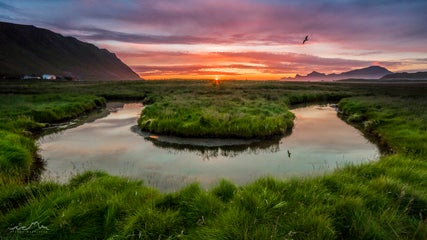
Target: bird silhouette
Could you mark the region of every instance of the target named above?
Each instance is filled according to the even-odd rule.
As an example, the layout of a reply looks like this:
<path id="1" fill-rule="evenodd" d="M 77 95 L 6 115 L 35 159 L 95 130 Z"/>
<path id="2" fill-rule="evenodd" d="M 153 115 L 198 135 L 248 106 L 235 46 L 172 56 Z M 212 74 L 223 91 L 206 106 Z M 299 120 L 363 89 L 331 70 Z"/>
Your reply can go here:
<path id="1" fill-rule="evenodd" d="M 289 159 L 291 157 L 291 153 L 288 149 L 287 151 Z"/>
<path id="2" fill-rule="evenodd" d="M 302 44 L 306 44 L 304 43 L 307 42 L 309 39 L 309 35 L 306 35 L 305 39 L 303 40 Z"/>

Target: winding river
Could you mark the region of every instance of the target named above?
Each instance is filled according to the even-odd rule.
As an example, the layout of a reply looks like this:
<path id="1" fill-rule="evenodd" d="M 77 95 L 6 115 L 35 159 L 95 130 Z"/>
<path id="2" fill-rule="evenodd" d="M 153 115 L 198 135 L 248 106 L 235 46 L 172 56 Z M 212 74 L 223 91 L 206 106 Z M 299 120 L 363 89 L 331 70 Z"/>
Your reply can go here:
<path id="1" fill-rule="evenodd" d="M 237 184 L 245 184 L 263 176 L 272 176 L 278 178 L 322 174 L 349 163 L 357 164 L 378 159 L 380 154 L 377 146 L 367 140 L 359 131 L 338 118 L 335 109 L 328 105 L 322 106 L 318 105 L 299 108 L 291 110 L 296 116 L 294 129 L 289 136 L 268 141 L 247 141 L 232 139 L 190 139 L 151 135 L 138 130 L 136 123 L 143 106 L 139 103 L 115 104 L 109 106 L 114 109 L 107 115 L 80 125 L 41 137 L 38 141 L 40 152 L 46 163 L 42 179 L 66 182 L 74 175 L 89 170 L 101 170 L 116 175 L 142 180 L 148 185 L 156 187 L 165 192 L 174 191 L 196 180 L 204 187 L 208 188 L 223 178 L 228 179 Z"/>

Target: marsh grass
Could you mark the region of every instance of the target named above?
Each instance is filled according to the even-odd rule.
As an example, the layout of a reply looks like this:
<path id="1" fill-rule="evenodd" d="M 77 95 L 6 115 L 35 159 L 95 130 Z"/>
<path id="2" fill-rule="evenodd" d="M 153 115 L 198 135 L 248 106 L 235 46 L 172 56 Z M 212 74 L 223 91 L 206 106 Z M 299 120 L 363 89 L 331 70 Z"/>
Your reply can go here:
<path id="1" fill-rule="evenodd" d="M 38 158 L 36 145 L 33 138 L 33 134 L 39 132 L 49 123 L 53 123 L 70 119 L 76 117 L 80 114 L 105 105 L 105 101 L 102 97 L 59 94 L 29 95 L 20 95 L 8 94 L 6 95 L 0 95 L 1 100 L 0 105 L 0 184 L 5 184 L 8 182 L 15 182 L 20 179 L 25 181 L 31 179 L 31 168 L 34 160 Z"/>
<path id="2" fill-rule="evenodd" d="M 0 180 L 0 236 L 6 239 L 427 239 L 427 181 L 426 140 L 427 102 L 425 95 L 427 84 L 398 85 L 394 84 L 309 83 L 305 84 L 268 82 L 229 82 L 215 86 L 206 81 L 184 82 L 161 82 L 127 83 L 120 85 L 113 83 L 60 83 L 56 84 L 8 83 L 1 90 L 19 93 L 34 93 L 57 91 L 112 96 L 146 96 L 144 101 L 152 103 L 154 116 L 170 116 L 171 120 L 194 114 L 195 119 L 215 126 L 215 122 L 226 114 L 266 114 L 279 115 L 276 109 L 287 110 L 288 105 L 320 100 L 341 99 L 339 105 L 346 119 L 364 131 L 374 134 L 382 141 L 392 148 L 393 153 L 382 157 L 378 161 L 355 165 L 341 166 L 334 172 L 321 176 L 286 179 L 262 178 L 245 186 L 236 186 L 225 179 L 207 191 L 195 183 L 175 192 L 166 194 L 145 186 L 143 182 L 112 176 L 102 172 L 88 172 L 75 176 L 66 184 L 47 182 L 24 183 L 5 177 Z M 25 109 L 25 104 L 32 96 L 28 95 L 16 100 L 20 105 L 16 111 L 10 110 L 1 113 L 1 141 L 6 141 L 6 147 L 1 147 L 1 157 L 17 155 L 22 163 L 32 153 L 34 144 L 28 136 L 41 123 L 33 119 L 34 109 L 44 110 L 38 105 L 51 98 L 38 96 L 45 99 Z M 15 117 L 26 116 L 16 126 L 8 120 Z M 17 143 L 18 149 L 11 149 L 9 143 Z M 13 168 L 14 162 L 6 161 L 8 168 Z M 222 113 L 229 108 L 228 103 L 234 111 Z M 196 112 L 185 109 L 193 105 Z M 49 113 L 44 116 L 56 118 Z M 198 96 L 193 100 L 188 96 Z M 17 164 L 18 169 L 24 167 Z"/>
<path id="3" fill-rule="evenodd" d="M 427 101 L 423 98 L 415 98 L 387 97 L 383 96 L 381 97 L 363 97 L 343 99 L 339 105 L 343 112 L 347 121 L 351 122 L 361 127 L 363 131 L 372 133 L 378 137 L 381 142 L 385 140 L 392 149 L 393 152 L 396 152 L 419 156 L 425 156 L 427 147 L 427 112 L 426 105 Z"/>
<path id="4" fill-rule="evenodd" d="M 181 87 L 182 82 L 175 82 L 176 86 L 167 88 L 171 82 L 167 82 L 161 85 L 156 83 L 164 94 L 151 96 L 152 103 L 145 107 L 138 122 L 138 124 L 142 130 L 160 134 L 173 135 L 185 137 L 210 137 L 233 138 L 269 138 L 275 135 L 282 135 L 292 130 L 294 115 L 288 109 L 288 105 L 312 102 L 336 102 L 350 93 L 334 91 L 328 87 L 322 86 L 306 89 L 300 85 L 300 91 L 295 91 L 295 86 L 277 82 L 245 82 L 241 84 L 232 81 L 222 83 L 218 86 L 212 86 L 209 82 L 196 81 Z"/>
<path id="5" fill-rule="evenodd" d="M 224 97 L 210 96 L 206 97 L 193 97 L 190 101 L 187 97 L 175 98 L 171 97 L 154 103 L 145 107 L 138 123 L 142 130 L 148 131 L 159 134 L 167 134 L 188 137 L 213 137 L 246 138 L 263 138 L 275 135 L 283 134 L 293 126 L 293 114 L 288 111 L 285 103 L 270 103 L 263 99 L 249 100 L 231 96 Z"/>

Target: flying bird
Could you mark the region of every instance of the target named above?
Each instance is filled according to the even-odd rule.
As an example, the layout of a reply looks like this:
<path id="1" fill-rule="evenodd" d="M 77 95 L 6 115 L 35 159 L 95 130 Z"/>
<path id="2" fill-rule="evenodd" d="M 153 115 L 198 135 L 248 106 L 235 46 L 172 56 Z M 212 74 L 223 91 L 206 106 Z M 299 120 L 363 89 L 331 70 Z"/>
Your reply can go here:
<path id="1" fill-rule="evenodd" d="M 304 43 L 309 40 L 309 35 L 307 35 L 303 41 L 302 44 L 306 44 Z"/>

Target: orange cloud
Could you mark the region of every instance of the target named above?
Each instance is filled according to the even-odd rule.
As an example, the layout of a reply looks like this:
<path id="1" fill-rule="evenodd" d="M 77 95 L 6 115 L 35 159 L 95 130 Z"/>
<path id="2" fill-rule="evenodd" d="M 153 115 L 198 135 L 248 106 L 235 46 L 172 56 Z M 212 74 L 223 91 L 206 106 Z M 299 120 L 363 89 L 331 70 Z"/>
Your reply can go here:
<path id="1" fill-rule="evenodd" d="M 334 58 L 322 58 L 305 54 L 285 53 L 280 54 L 260 52 L 232 52 L 198 53 L 156 52 L 146 52 L 138 54 L 121 54 L 120 57 L 125 61 L 143 78 L 148 79 L 185 78 L 195 79 L 206 78 L 210 79 L 220 75 L 222 79 L 266 79 L 270 80 L 279 79 L 292 76 L 296 74 L 305 74 L 315 70 L 324 72 L 339 71 L 346 71 L 354 67 L 366 67 L 372 63 L 368 61 L 353 60 Z"/>
<path id="2" fill-rule="evenodd" d="M 425 42 L 427 38 L 426 18 L 427 1 L 405 1 L 389 0 L 385 5 L 383 1 L 339 1 L 321 0 L 317 1 L 301 0 L 295 1 L 267 0 L 183 0 L 175 1 L 171 0 L 117 1 L 113 0 L 95 1 L 57 1 L 21 0 L 0 4 L 0 20 L 33 25 L 50 29 L 65 35 L 69 35 L 107 49 L 118 54 L 122 60 L 146 79 L 174 77 L 211 77 L 211 74 L 219 74 L 225 77 L 242 78 L 276 79 L 294 74 L 306 74 L 314 70 L 326 73 L 340 72 L 362 67 L 366 67 L 377 61 L 393 71 L 427 70 L 427 50 Z M 307 34 L 311 35 L 309 42 L 302 47 L 301 42 Z"/>

